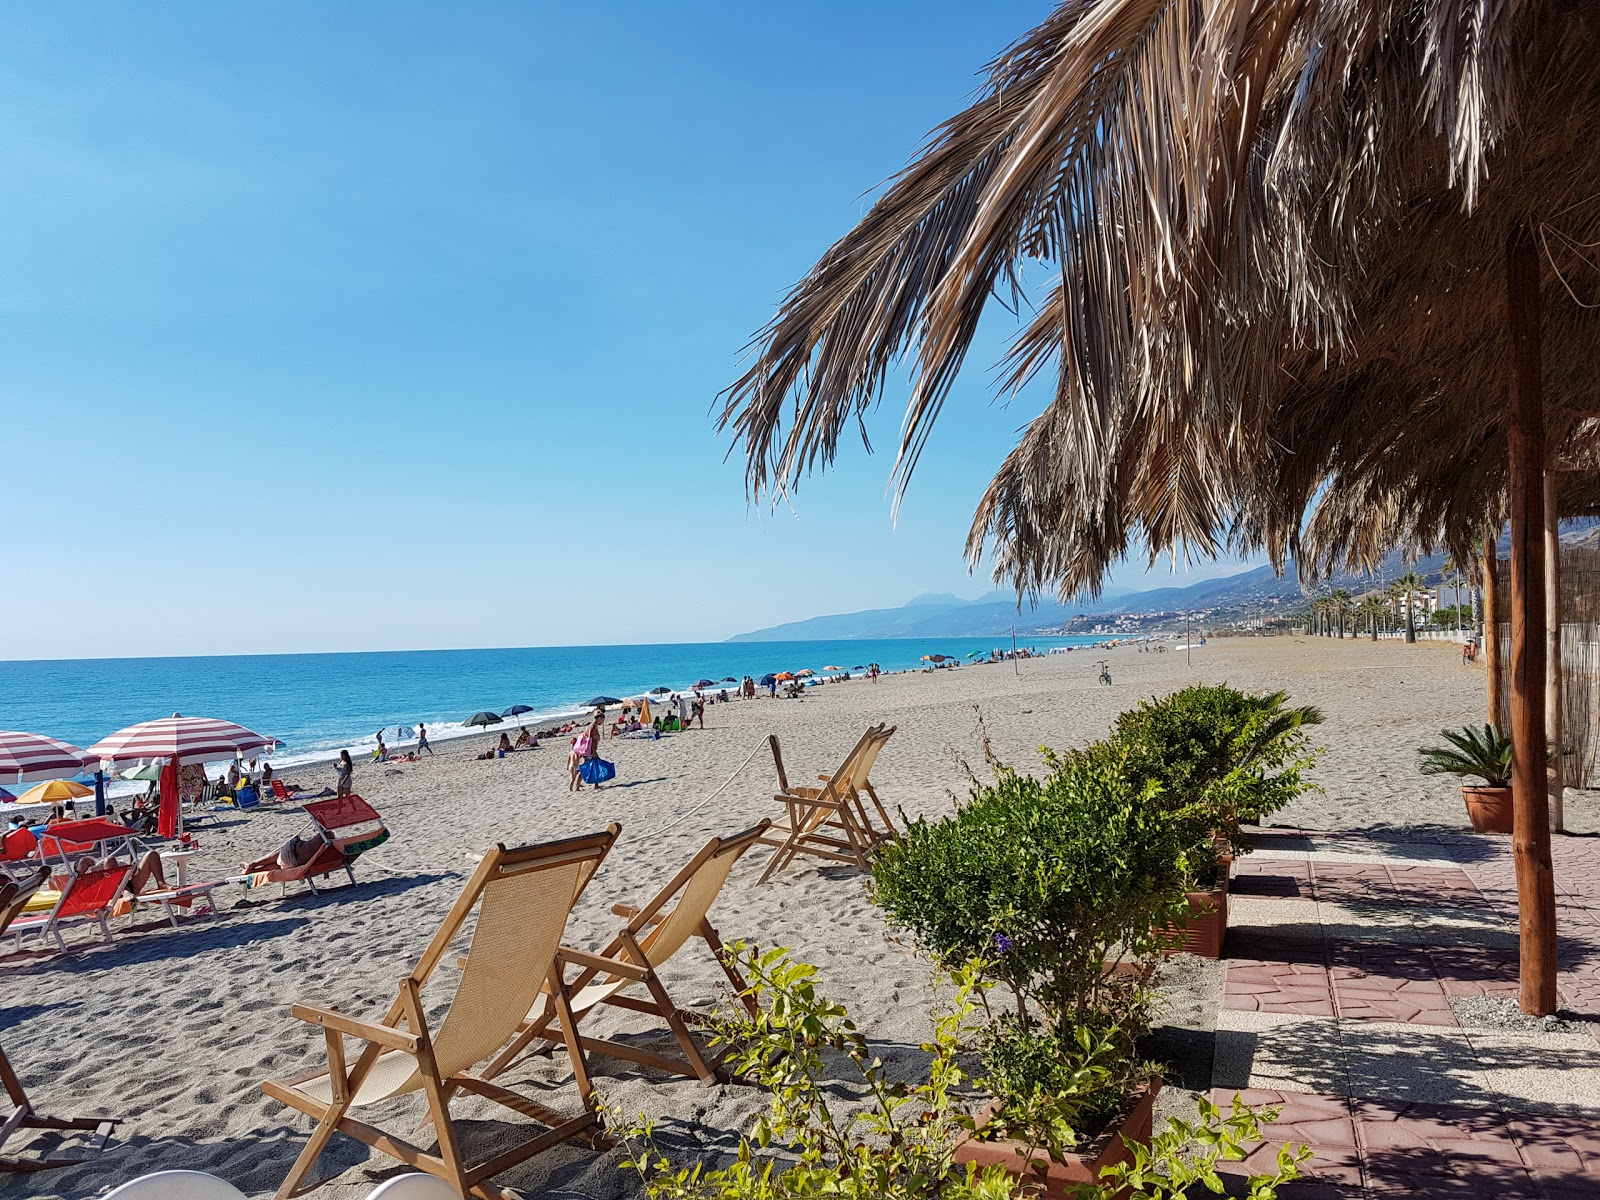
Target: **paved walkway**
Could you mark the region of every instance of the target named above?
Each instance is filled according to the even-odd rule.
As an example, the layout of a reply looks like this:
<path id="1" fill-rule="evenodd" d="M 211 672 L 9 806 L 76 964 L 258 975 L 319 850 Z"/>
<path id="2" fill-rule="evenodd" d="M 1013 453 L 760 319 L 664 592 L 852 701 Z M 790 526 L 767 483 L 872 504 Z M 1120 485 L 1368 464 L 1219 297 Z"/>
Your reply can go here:
<path id="1" fill-rule="evenodd" d="M 1600 849 L 1600 839 L 1558 838 L 1555 845 L 1562 1010 L 1557 1021 L 1530 1022 L 1511 1012 L 1518 992 L 1515 890 L 1509 838 L 1450 834 L 1272 832 L 1257 834 L 1255 853 L 1239 860 L 1230 896 L 1229 933 L 1213 1082 L 1215 1100 L 1224 1104 L 1240 1089 L 1248 1101 L 1284 1106 L 1272 1140 L 1239 1169 L 1258 1169 L 1283 1141 L 1301 1142 L 1316 1151 L 1293 1197 L 1388 1197 L 1600 1199 Z"/>

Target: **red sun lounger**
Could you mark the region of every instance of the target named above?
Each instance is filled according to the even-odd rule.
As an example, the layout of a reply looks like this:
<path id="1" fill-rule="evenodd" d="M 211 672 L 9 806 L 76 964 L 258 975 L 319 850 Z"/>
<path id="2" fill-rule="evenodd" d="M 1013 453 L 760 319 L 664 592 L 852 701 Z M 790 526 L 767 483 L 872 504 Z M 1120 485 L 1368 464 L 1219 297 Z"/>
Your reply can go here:
<path id="1" fill-rule="evenodd" d="M 307 861 L 292 867 L 280 865 L 252 872 L 248 877 L 248 886 L 255 887 L 273 883 L 306 882 L 314 893 L 318 892 L 316 877 L 344 869 L 353 885 L 356 881 L 351 867 L 358 856 L 388 840 L 389 833 L 380 815 L 361 797 L 353 794 L 304 804 L 304 810 L 311 820 L 314 832 L 320 843 Z"/>

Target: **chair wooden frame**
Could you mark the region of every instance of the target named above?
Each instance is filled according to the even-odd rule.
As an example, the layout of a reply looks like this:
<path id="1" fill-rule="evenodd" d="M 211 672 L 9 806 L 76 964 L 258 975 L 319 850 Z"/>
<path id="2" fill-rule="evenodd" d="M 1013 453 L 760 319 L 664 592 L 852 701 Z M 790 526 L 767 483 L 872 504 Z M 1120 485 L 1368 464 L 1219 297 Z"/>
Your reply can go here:
<path id="1" fill-rule="evenodd" d="M 868 728 L 834 773 L 818 775 L 821 788 L 789 784 L 776 734 L 768 737 L 781 789 L 774 799 L 786 806 L 785 818 L 772 826 L 771 835 L 761 840 L 777 847 L 758 882 L 764 883 L 801 853 L 870 870 L 870 855 L 880 844 L 898 837 L 894 824 L 868 778 L 880 752 L 896 729 L 881 723 Z M 869 799 L 882 825 L 875 825 L 866 807 Z"/>
<path id="2" fill-rule="evenodd" d="M 0 1125 L 0 1148 L 18 1130 L 80 1131 L 93 1132 L 87 1148 L 80 1153 L 54 1154 L 36 1158 L 0 1153 L 0 1173 L 28 1173 L 71 1166 L 84 1162 L 92 1155 L 103 1151 L 119 1120 L 107 1118 L 59 1118 L 40 1115 L 35 1110 L 2 1048 L 0 1048 L 0 1083 L 10 1100 L 13 1112 Z"/>
<path id="3" fill-rule="evenodd" d="M 515 849 L 497 845 L 484 856 L 380 1022 L 350 1018 L 335 1008 L 294 1004 L 293 1017 L 323 1027 L 328 1067 L 286 1080 L 266 1080 L 261 1088 L 269 1096 L 317 1119 L 316 1129 L 274 1197 L 279 1200 L 305 1195 L 326 1181 L 304 1182 L 337 1131 L 451 1184 L 461 1195 L 497 1200 L 509 1194 L 489 1184 L 492 1177 L 574 1136 L 597 1146 L 608 1144 L 580 1041 L 569 1033 L 566 1040 L 583 1111 L 571 1117 L 468 1071 L 513 1035 L 541 985 L 570 1030 L 570 1001 L 557 951 L 570 910 L 615 842 L 620 828 L 614 824 L 599 833 Z M 465 1162 L 448 1105 L 462 1092 L 485 1098 L 545 1125 L 546 1130 L 480 1163 Z M 499 1003 L 487 1015 L 470 1011 L 453 1024 L 450 1015 L 430 1030 L 420 990 L 445 957 L 451 942 L 476 907 L 478 920 L 451 1012 L 463 1003 Z M 432 1128 L 439 1148 L 437 1154 L 348 1115 L 352 1107 L 416 1091 L 425 1094 L 427 1113 L 420 1129 Z M 553 926 L 534 927 L 521 913 L 536 895 L 489 918 L 496 886 L 536 885 L 530 875 L 566 870 L 573 885 L 558 911 L 542 910 Z M 363 1096 L 363 1088 L 376 1080 L 386 1055 L 400 1070 L 386 1070 L 387 1079 L 403 1079 L 389 1090 Z M 352 1063 L 346 1058 L 345 1037 L 366 1043 Z M 511 915 L 517 917 L 515 946 L 503 942 Z M 439 1061 L 449 1054 L 473 1059 L 466 1067 Z M 478 946 L 486 927 L 493 927 L 485 950 Z"/>
<path id="4" fill-rule="evenodd" d="M 53 1154 L 36 1158 L 0 1153 L 0 1173 L 32 1172 L 74 1165 L 103 1150 L 119 1121 L 107 1118 L 60 1118 L 44 1116 L 37 1113 L 2 1048 L 0 1048 L 0 1083 L 12 1105 L 12 1112 L 0 1124 L 0 1148 L 19 1130 L 94 1131 L 88 1146 L 83 1153 Z M 29 898 L 50 879 L 49 870 L 41 867 L 31 878 L 22 881 L 0 878 L 0 936 L 23 910 Z"/>
<path id="5" fill-rule="evenodd" d="M 736 862 L 765 836 L 771 822 L 764 820 L 752 828 L 727 838 L 713 837 L 642 909 L 619 903 L 611 911 L 627 920 L 621 931 L 597 954 L 562 946 L 559 958 L 578 973 L 565 985 L 572 998 L 572 1020 L 580 1025 L 592 1011 L 606 1005 L 657 1017 L 667 1025 L 681 1049 L 682 1058 L 672 1058 L 617 1041 L 579 1034 L 584 1050 L 700 1080 L 708 1086 L 725 1079 L 720 1059 L 708 1058 L 688 1027 L 701 1016 L 674 1004 L 658 973 L 692 937 L 703 941 L 752 1017 L 756 1010 L 742 975 L 725 958 L 723 944 L 708 915 Z M 529 1015 L 514 1041 L 494 1059 L 482 1075 L 488 1079 L 502 1072 L 533 1045 L 533 1054 L 554 1048 L 557 1028 L 566 1036 L 566 1018 L 554 1007 L 547 992 Z M 649 998 L 623 994 L 641 984 Z"/>

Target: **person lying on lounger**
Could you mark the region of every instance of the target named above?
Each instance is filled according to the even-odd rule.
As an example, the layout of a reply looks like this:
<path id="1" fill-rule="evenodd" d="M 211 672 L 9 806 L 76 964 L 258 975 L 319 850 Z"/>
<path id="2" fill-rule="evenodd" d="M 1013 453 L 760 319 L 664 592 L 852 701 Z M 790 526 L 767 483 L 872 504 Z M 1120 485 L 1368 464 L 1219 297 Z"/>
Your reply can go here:
<path id="1" fill-rule="evenodd" d="M 132 894 L 137 895 L 146 889 L 146 885 L 153 879 L 159 892 L 169 890 L 159 853 L 153 850 L 145 851 L 134 868 L 127 884 L 127 890 Z M 78 860 L 76 867 L 78 873 L 89 870 L 118 868 L 129 865 L 114 854 L 98 861 L 88 854 Z"/>
<path id="2" fill-rule="evenodd" d="M 278 851 L 248 863 L 241 864 L 240 872 L 249 874 L 280 869 L 291 870 L 309 863 L 323 844 L 323 839 L 314 833 L 303 837 L 299 836 L 291 837 Z"/>

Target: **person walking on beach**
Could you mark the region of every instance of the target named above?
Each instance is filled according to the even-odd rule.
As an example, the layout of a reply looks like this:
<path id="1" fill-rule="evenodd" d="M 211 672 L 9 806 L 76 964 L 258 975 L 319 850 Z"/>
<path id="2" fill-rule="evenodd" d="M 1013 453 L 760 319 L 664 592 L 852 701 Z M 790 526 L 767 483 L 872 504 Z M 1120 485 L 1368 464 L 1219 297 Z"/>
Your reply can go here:
<path id="1" fill-rule="evenodd" d="M 348 750 L 341 750 L 336 765 L 336 795 L 342 797 L 350 795 L 352 791 L 353 781 L 353 764 Z"/>
<path id="2" fill-rule="evenodd" d="M 427 732 L 425 724 L 419 722 L 417 727 L 418 733 L 418 738 L 417 753 L 420 759 L 421 753 L 425 751 L 431 756 L 435 753 L 432 749 L 428 739 Z"/>

